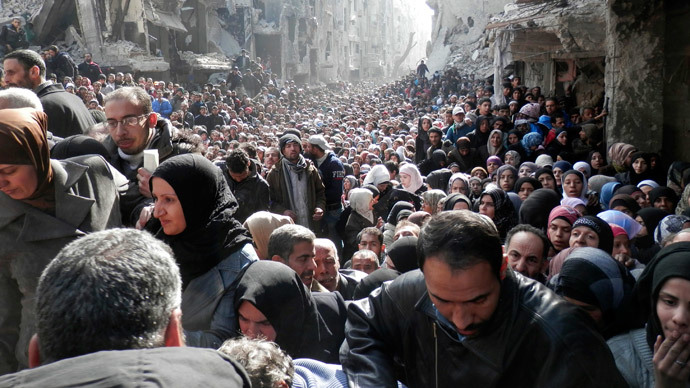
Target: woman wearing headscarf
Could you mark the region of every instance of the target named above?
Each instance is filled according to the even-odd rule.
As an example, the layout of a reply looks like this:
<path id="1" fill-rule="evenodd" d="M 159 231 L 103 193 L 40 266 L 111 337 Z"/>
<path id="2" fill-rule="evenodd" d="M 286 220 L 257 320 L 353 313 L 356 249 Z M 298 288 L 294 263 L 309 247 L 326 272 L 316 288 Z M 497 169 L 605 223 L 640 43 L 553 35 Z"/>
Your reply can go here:
<path id="1" fill-rule="evenodd" d="M 586 202 L 587 200 L 587 180 L 583 173 L 579 171 L 575 170 L 570 170 L 562 174 L 562 180 L 563 198 L 571 197 L 572 198 L 579 198 Z"/>
<path id="2" fill-rule="evenodd" d="M 551 280 L 552 287 L 556 293 L 572 303 L 582 308 L 592 318 L 603 337 L 608 339 L 630 328 L 631 318 L 631 312 L 630 307 L 635 280 L 625 268 L 607 253 L 599 249 L 587 247 L 574 250 L 565 260 L 558 275 Z"/>
<path id="3" fill-rule="evenodd" d="M 423 179 L 417 167 L 413 164 L 409 163 L 406 163 L 399 167 L 399 175 L 401 183 L 401 187 L 397 189 L 401 189 L 413 194 L 419 195 L 426 190 Z"/>
<path id="4" fill-rule="evenodd" d="M 404 201 L 397 201 L 392 207 L 387 219 L 386 223 L 384 224 L 383 237 L 383 242 L 386 246 L 390 246 L 393 241 L 395 231 L 398 221 L 398 216 L 402 210 L 406 210 L 410 211 L 410 214 L 415 211 L 415 207 L 411 203 Z"/>
<path id="5" fill-rule="evenodd" d="M 633 218 L 636 217 L 637 212 L 641 209 L 638 203 L 634 198 L 629 195 L 625 194 L 617 194 L 610 200 L 608 208 L 611 210 L 616 210 L 624 213 Z M 620 190 L 617 191 L 620 192 Z"/>
<path id="6" fill-rule="evenodd" d="M 506 192 L 512 191 L 518 178 L 518 171 L 513 167 L 509 165 L 504 165 L 499 168 L 496 172 L 496 185 Z"/>
<path id="7" fill-rule="evenodd" d="M 88 233 L 122 226 L 118 194 L 126 190 L 127 180 L 100 156 L 90 155 L 60 161 L 51 159 L 46 135 L 48 120 L 46 114 L 30 109 L 2 109 L 0 113 L 0 215 L 0 296 L 0 344 L 0 373 L 9 373 L 28 366 L 26 351 L 31 336 L 35 333 L 34 310 L 35 289 L 43 269 L 65 245 Z"/>
<path id="8" fill-rule="evenodd" d="M 539 167 L 536 163 L 527 161 L 529 162 L 523 162 L 518 170 L 518 177 L 531 177 L 539 168 Z"/>
<path id="9" fill-rule="evenodd" d="M 465 195 L 461 193 L 454 193 L 446 197 L 444 204 L 443 211 L 458 210 L 472 210 L 472 203 L 469 198 Z"/>
<path id="10" fill-rule="evenodd" d="M 672 163 L 668 170 L 666 186 L 672 189 L 679 195 L 682 193 L 684 187 L 684 183 L 682 179 L 685 171 L 690 169 L 690 163 L 681 161 L 677 161 Z M 663 183 L 662 181 L 657 183 Z"/>
<path id="11" fill-rule="evenodd" d="M 542 188 L 541 184 L 535 178 L 529 177 L 522 177 L 517 180 L 514 187 L 513 192 L 517 194 L 523 203 L 534 191 Z"/>
<path id="12" fill-rule="evenodd" d="M 548 189 L 538 189 L 533 192 L 523 201 L 519 210 L 519 219 L 521 224 L 529 224 L 543 231 L 547 231 L 548 218 L 552 209 L 559 205 L 560 197 L 555 191 Z M 528 178 L 520 178 L 524 179 Z"/>
<path id="13" fill-rule="evenodd" d="M 619 182 L 615 181 L 613 182 L 609 182 L 603 185 L 599 194 L 600 200 L 601 205 L 604 210 L 607 210 L 611 200 L 615 195 L 616 190 L 622 186 Z"/>
<path id="14" fill-rule="evenodd" d="M 271 259 L 268 256 L 268 241 L 271 234 L 274 230 L 283 225 L 294 223 L 290 217 L 264 211 L 260 211 L 253 214 L 243 223 L 243 227 L 249 231 L 251 235 L 257 256 L 262 260 Z"/>
<path id="15" fill-rule="evenodd" d="M 497 169 L 503 165 L 503 163 L 501 159 L 497 156 L 489 156 L 486 160 L 486 168 L 489 175 L 492 175 Z"/>
<path id="16" fill-rule="evenodd" d="M 328 363 L 338 363 L 338 350 L 344 338 L 345 308 L 344 301 L 338 293 L 322 292 L 312 294 L 302 282 L 298 274 L 282 263 L 270 261 L 261 261 L 250 264 L 238 277 L 234 299 L 237 326 L 243 335 L 253 338 L 262 337 L 274 342 L 293 358 L 309 358 Z"/>
<path id="17" fill-rule="evenodd" d="M 563 205 L 554 207 L 549 214 L 548 219 L 547 229 L 546 233 L 553 248 L 554 254 L 549 255 L 552 257 L 557 253 L 567 249 L 570 245 L 570 238 L 574 222 L 582 216 L 576 209 Z"/>
<path id="18" fill-rule="evenodd" d="M 641 151 L 633 152 L 630 157 L 631 163 L 630 168 L 626 171 L 615 175 L 615 178 L 624 185 L 635 185 L 644 180 L 651 179 L 652 175 L 650 171 L 651 167 L 650 154 Z"/>
<path id="19" fill-rule="evenodd" d="M 674 215 L 668 215 L 662 219 L 655 229 L 654 234 L 654 238 L 656 243 L 662 246 L 666 243 L 667 238 L 674 234 L 679 232 L 684 229 L 690 227 L 690 217 L 682 215 Z"/>
<path id="20" fill-rule="evenodd" d="M 554 176 L 556 180 L 557 188 L 560 194 L 562 190 L 561 183 L 562 185 L 562 177 L 563 173 L 572 169 L 572 164 L 567 161 L 561 160 L 554 163 L 552 170 Z"/>
<path id="21" fill-rule="evenodd" d="M 644 270 L 637 283 L 633 296 L 639 311 L 638 315 L 642 321 L 646 321 L 645 327 L 611 338 L 608 343 L 619 371 L 632 388 L 653 387 L 687 386 L 689 371 L 687 351 L 687 342 L 682 342 L 681 335 L 687 335 L 687 329 L 690 325 L 690 315 L 687 310 L 690 303 L 690 242 L 679 242 L 666 247 L 660 251 Z"/>
<path id="22" fill-rule="evenodd" d="M 482 145 L 486 145 L 489 140 L 489 138 L 491 131 L 491 118 L 480 114 L 480 116 L 478 116 L 476 121 L 474 130 L 467 134 L 467 138 L 470 139 L 470 146 L 475 149 L 479 149 Z"/>
<path id="23" fill-rule="evenodd" d="M 690 210 L 690 185 L 686 185 L 683 191 L 681 198 L 676 207 L 675 214 L 685 214 L 685 213 L 689 208 Z"/>
<path id="24" fill-rule="evenodd" d="M 598 248 L 604 251 L 610 255 L 613 248 L 613 234 L 611 229 L 607 222 L 597 217 L 588 215 L 578 218 L 573 224 L 572 230 L 569 243 L 569 247 L 589 247 Z"/>
<path id="25" fill-rule="evenodd" d="M 459 164 L 461 172 L 469 172 L 476 166 L 480 164 L 480 159 L 478 151 L 475 149 L 471 148 L 471 141 L 466 137 L 461 137 L 456 142 L 456 146 L 448 153 L 448 162 L 450 163 L 454 162 Z"/>
<path id="26" fill-rule="evenodd" d="M 546 149 L 546 153 L 551 156 L 555 161 L 559 154 L 566 152 L 570 153 L 572 148 L 568 145 L 567 128 L 559 128 L 555 130 L 555 139 L 549 143 Z"/>
<path id="27" fill-rule="evenodd" d="M 343 180 L 343 193 L 341 201 L 344 207 L 347 207 L 349 204 L 348 200 L 349 196 L 349 192 L 353 189 L 359 187 L 359 182 L 354 175 L 346 175 Z"/>
<path id="28" fill-rule="evenodd" d="M 502 240 L 506 237 L 508 231 L 518 224 L 517 214 L 513 204 L 508 197 L 507 193 L 501 189 L 490 184 L 481 194 L 479 200 L 475 206 L 475 211 L 492 219 L 497 229 Z"/>
<path id="29" fill-rule="evenodd" d="M 506 152 L 506 148 L 504 146 L 503 135 L 505 134 L 499 129 L 493 129 L 490 133 L 489 137 L 486 143 L 478 148 L 479 155 L 482 160 L 486 160 L 489 156 L 496 156 L 502 160 Z"/>
<path id="30" fill-rule="evenodd" d="M 580 162 L 576 162 L 573 166 L 573 169 L 579 171 L 585 175 L 585 178 L 589 179 L 591 175 L 591 166 L 587 163 L 583 161 L 578 161 Z"/>
<path id="31" fill-rule="evenodd" d="M 678 197 L 675 192 L 675 191 L 668 187 L 661 186 L 651 190 L 648 195 L 650 204 L 653 207 L 659 208 L 664 210 L 670 214 L 674 213 L 678 202 Z"/>
<path id="32" fill-rule="evenodd" d="M 168 244 L 172 249 L 179 267 L 183 285 L 182 307 L 185 312 L 182 323 L 186 332 L 188 345 L 205 347 L 219 345 L 235 330 L 230 286 L 241 269 L 251 262 L 259 260 L 252 243 L 251 235 L 233 216 L 238 206 L 220 169 L 201 155 L 183 154 L 168 159 L 159 165 L 153 173 L 149 183 L 154 202 L 153 216 L 160 222 L 160 230 L 153 230 L 155 236 Z M 226 338 L 216 338 L 220 330 Z M 212 322 L 221 325 L 220 327 L 212 327 Z M 150 223 L 146 227 L 153 228 L 154 224 Z M 199 332 L 209 330 L 214 332 Z"/>
<path id="33" fill-rule="evenodd" d="M 504 163 L 507 164 L 511 165 L 517 169 L 521 162 L 521 158 L 520 155 L 517 151 L 513 150 L 510 150 L 505 153 L 504 158 Z"/>
<path id="34" fill-rule="evenodd" d="M 586 161 L 591 167 L 591 175 L 593 176 L 599 174 L 599 170 L 606 167 L 606 160 L 604 155 L 601 151 L 597 150 L 593 150 L 589 152 Z"/>
<path id="35" fill-rule="evenodd" d="M 543 135 L 537 132 L 530 132 L 524 136 L 520 143 L 524 151 L 524 154 L 526 157 L 524 161 L 534 161 L 541 152 L 538 151 L 538 147 L 542 146 L 543 140 Z"/>
<path id="36" fill-rule="evenodd" d="M 550 168 L 541 168 L 535 172 L 534 177 L 539 181 L 543 188 L 550 189 L 554 191 L 560 195 L 560 193 L 557 188 L 556 180 L 552 171 Z"/>
<path id="37" fill-rule="evenodd" d="M 454 173 L 450 178 L 448 182 L 448 187 L 446 191 L 449 194 L 456 193 L 460 193 L 466 195 L 470 195 L 470 189 L 469 178 L 467 174 L 461 173 Z"/>
<path id="38" fill-rule="evenodd" d="M 436 189 L 432 189 L 422 194 L 422 198 L 423 202 L 422 206 L 422 210 L 434 216 L 438 211 L 438 204 L 441 199 L 446 197 L 446 193 L 442 190 Z"/>
<path id="39" fill-rule="evenodd" d="M 608 153 L 608 158 L 611 162 L 611 166 L 614 168 L 617 173 L 625 172 L 629 169 L 631 161 L 629 160 L 631 155 L 638 149 L 634 146 L 629 144 L 623 143 L 615 143 L 610 146 Z M 608 174 L 604 173 L 604 175 L 614 175 L 612 174 Z"/>
<path id="40" fill-rule="evenodd" d="M 363 188 L 359 188 L 351 190 L 349 200 L 352 211 L 347 221 L 345 228 L 343 255 L 345 259 L 349 259 L 358 248 L 357 236 L 362 229 L 370 227 L 376 226 L 376 221 L 373 210 L 373 195 L 371 191 Z"/>
<path id="41" fill-rule="evenodd" d="M 627 195 L 631 197 L 636 203 L 639 211 L 640 208 L 649 207 L 649 205 L 646 194 L 640 189 L 634 185 L 625 185 L 616 190 L 616 195 Z"/>
<path id="42" fill-rule="evenodd" d="M 429 189 L 441 190 L 445 192 L 450 178 L 454 174 L 448 169 L 442 169 L 434 171 L 427 176 L 426 183 Z"/>

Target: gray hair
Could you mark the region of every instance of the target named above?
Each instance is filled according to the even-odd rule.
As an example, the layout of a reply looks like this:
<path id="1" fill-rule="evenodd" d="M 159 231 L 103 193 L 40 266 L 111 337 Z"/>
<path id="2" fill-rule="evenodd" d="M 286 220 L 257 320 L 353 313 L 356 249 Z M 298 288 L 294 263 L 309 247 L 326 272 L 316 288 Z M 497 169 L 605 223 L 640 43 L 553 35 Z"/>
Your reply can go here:
<path id="1" fill-rule="evenodd" d="M 332 250 L 333 251 L 335 260 L 337 261 L 339 260 L 338 255 L 337 249 L 335 244 L 332 240 L 325 238 L 316 238 L 314 241 L 315 247 L 323 248 Z"/>
<path id="2" fill-rule="evenodd" d="M 129 101 L 129 102 L 142 109 L 142 114 L 147 114 L 152 112 L 152 102 L 150 96 L 143 88 L 137 86 L 135 87 L 122 87 L 106 95 L 104 101 L 104 105 L 107 105 L 110 101 L 121 100 Z"/>
<path id="3" fill-rule="evenodd" d="M 292 254 L 294 245 L 295 245 L 301 242 L 313 242 L 316 238 L 315 234 L 310 230 L 303 226 L 295 224 L 287 224 L 275 229 L 270 235 L 268 243 L 268 257 L 271 258 L 275 255 L 281 257 L 286 264 L 291 253 Z"/>
<path id="4" fill-rule="evenodd" d="M 218 351 L 232 358 L 244 367 L 249 377 L 252 387 L 259 388 L 275 388 L 280 382 L 284 382 L 291 388 L 294 376 L 294 365 L 291 357 L 272 342 L 260 339 L 252 339 L 242 336 L 225 341 Z"/>
<path id="5" fill-rule="evenodd" d="M 12 87 L 4 90 L 0 90 L 0 109 L 32 108 L 43 113 L 43 107 L 41 102 L 37 95 L 32 90 L 16 87 Z"/>
<path id="6" fill-rule="evenodd" d="M 90 234 L 66 245 L 46 268 L 40 278 L 36 294 L 37 331 L 39 338 L 39 347 L 44 363 L 105 350 L 139 349 L 164 346 L 164 333 L 169 323 L 171 313 L 181 305 L 181 279 L 172 251 L 168 246 L 148 233 L 133 229 L 110 229 Z"/>
<path id="7" fill-rule="evenodd" d="M 355 252 L 352 256 L 352 261 L 356 257 L 360 257 L 360 256 L 366 259 L 369 259 L 375 262 L 377 269 L 379 266 L 379 260 L 375 252 L 372 251 L 367 249 L 363 249 Z"/>

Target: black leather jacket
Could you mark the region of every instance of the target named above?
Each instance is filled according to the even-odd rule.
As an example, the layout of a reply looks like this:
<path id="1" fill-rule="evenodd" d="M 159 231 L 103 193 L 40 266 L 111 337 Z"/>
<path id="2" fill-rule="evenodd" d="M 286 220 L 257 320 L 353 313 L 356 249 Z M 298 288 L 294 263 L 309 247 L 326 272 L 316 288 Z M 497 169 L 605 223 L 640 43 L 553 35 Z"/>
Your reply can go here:
<path id="1" fill-rule="evenodd" d="M 346 327 L 346 340 L 341 349 L 340 358 L 351 387 L 395 387 L 397 379 L 410 387 L 627 387 L 617 370 L 611 353 L 584 313 L 563 300 L 539 283 L 508 271 L 502 282 L 499 304 L 483 335 L 459 340 L 456 331 L 438 321 L 435 308 L 429 298 L 422 273 L 416 270 L 407 273 L 372 293 L 368 298 L 353 302 L 348 309 L 348 321 Z"/>

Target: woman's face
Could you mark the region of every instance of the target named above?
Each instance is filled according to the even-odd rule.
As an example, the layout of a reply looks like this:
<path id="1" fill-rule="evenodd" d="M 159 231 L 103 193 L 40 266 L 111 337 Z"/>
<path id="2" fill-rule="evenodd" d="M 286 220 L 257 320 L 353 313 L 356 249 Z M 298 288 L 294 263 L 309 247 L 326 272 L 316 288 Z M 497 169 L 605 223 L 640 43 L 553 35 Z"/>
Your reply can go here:
<path id="1" fill-rule="evenodd" d="M 590 163 L 591 167 L 598 170 L 599 168 L 603 167 L 604 162 L 602 154 L 599 152 L 594 152 L 592 155 Z"/>
<path id="2" fill-rule="evenodd" d="M 344 190 L 351 190 L 352 186 L 351 181 L 349 179 L 345 179 L 343 183 Z"/>
<path id="3" fill-rule="evenodd" d="M 163 179 L 155 176 L 152 181 L 152 193 L 154 201 L 154 207 L 153 216 L 159 220 L 165 234 L 169 236 L 177 235 L 183 232 L 186 228 L 186 222 L 182 206 L 174 189 Z"/>
<path id="4" fill-rule="evenodd" d="M 512 133 L 508 135 L 508 143 L 512 145 L 513 144 L 517 144 L 515 143 L 519 142 L 519 138 L 516 134 Z"/>
<path id="5" fill-rule="evenodd" d="M 492 161 L 487 163 L 487 170 L 489 174 L 490 174 L 497 170 L 499 166 L 498 163 Z"/>
<path id="6" fill-rule="evenodd" d="M 530 183 L 526 182 L 524 183 L 523 183 L 519 189 L 518 194 L 518 195 L 522 201 L 525 201 L 530 194 L 534 191 L 534 186 Z"/>
<path id="7" fill-rule="evenodd" d="M 616 210 L 621 212 L 631 217 L 633 217 L 633 213 L 632 212 L 628 207 L 623 205 L 618 205 L 620 206 L 616 206 L 611 210 Z"/>
<path id="8" fill-rule="evenodd" d="M 566 194 L 567 197 L 579 198 L 581 196 L 583 188 L 583 183 L 579 176 L 571 173 L 563 179 L 563 190 Z"/>
<path id="9" fill-rule="evenodd" d="M 668 278 L 662 286 L 657 299 L 656 308 L 657 315 L 665 338 L 669 338 L 674 334 L 678 336 L 685 334 L 690 334 L 690 281 L 679 277 Z"/>
<path id="10" fill-rule="evenodd" d="M 422 120 L 422 126 L 423 130 L 427 131 L 431 128 L 431 124 L 432 124 L 430 120 L 426 119 Z"/>
<path id="11" fill-rule="evenodd" d="M 507 192 L 512 190 L 515 184 L 516 179 L 514 175 L 511 171 L 508 170 L 503 172 L 499 178 L 499 185 L 501 189 Z"/>
<path id="12" fill-rule="evenodd" d="M 479 213 L 485 215 L 493 220 L 495 213 L 495 205 L 493 200 L 491 196 L 487 194 L 481 197 L 479 207 Z"/>
<path id="13" fill-rule="evenodd" d="M 561 178 L 564 171 L 562 169 L 558 168 L 554 168 L 552 171 L 554 175 L 556 182 L 557 185 L 560 186 L 562 181 L 562 179 Z"/>
<path id="14" fill-rule="evenodd" d="M 588 247 L 599 248 L 599 238 L 595 231 L 588 227 L 584 226 L 578 226 L 572 230 L 569 242 L 569 247 Z"/>
<path id="15" fill-rule="evenodd" d="M 632 166 L 632 167 L 636 174 L 640 174 L 644 173 L 647 169 L 648 167 L 647 163 L 644 158 L 638 158 L 633 161 Z"/>
<path id="16" fill-rule="evenodd" d="M 529 167 L 525 166 L 524 166 L 519 169 L 518 174 L 519 177 L 528 177 L 531 175 L 532 171 Z"/>
<path id="17" fill-rule="evenodd" d="M 630 244 L 630 240 L 626 234 L 621 234 L 614 237 L 614 243 L 612 252 L 612 256 L 615 257 L 620 254 L 624 255 L 628 257 L 631 255 Z"/>
<path id="18" fill-rule="evenodd" d="M 492 146 L 492 147 L 497 148 L 501 145 L 502 137 L 503 136 L 499 133 L 493 133 L 490 138 L 490 142 Z"/>
<path id="19" fill-rule="evenodd" d="M 463 201 L 460 201 L 456 202 L 453 208 L 453 210 L 470 210 L 469 207 L 469 205 Z"/>
<path id="20" fill-rule="evenodd" d="M 473 177 L 477 177 L 483 180 L 484 179 L 487 177 L 484 171 L 478 169 L 474 172 L 472 174 Z"/>
<path id="21" fill-rule="evenodd" d="M 411 182 L 411 176 L 408 174 L 404 173 L 400 173 L 399 175 L 401 183 L 403 187 L 407 188 L 410 186 Z"/>
<path id="22" fill-rule="evenodd" d="M 275 341 L 277 334 L 272 325 L 261 311 L 256 308 L 252 303 L 245 300 L 241 304 L 238 310 L 238 319 L 241 332 L 246 336 L 253 339 L 259 338 L 263 338 L 269 341 Z"/>
<path id="23" fill-rule="evenodd" d="M 509 164 L 515 166 L 515 160 L 514 155 L 510 154 L 507 153 L 504 157 L 504 160 L 505 164 Z"/>
<path id="24" fill-rule="evenodd" d="M 567 144 L 567 133 L 564 131 L 559 134 L 556 139 L 557 139 L 558 142 L 564 146 Z"/>
<path id="25" fill-rule="evenodd" d="M 485 133 L 490 129 L 489 121 L 487 120 L 483 120 L 480 125 L 480 129 L 479 127 L 480 132 Z"/>
<path id="26" fill-rule="evenodd" d="M 473 194 L 477 195 L 481 192 L 482 188 L 481 182 L 476 180 L 474 180 L 470 182 L 470 186 L 472 190 Z"/>
<path id="27" fill-rule="evenodd" d="M 571 234 L 572 229 L 571 225 L 565 219 L 556 218 L 549 224 L 548 233 L 549 240 L 557 251 L 560 251 L 569 247 L 569 242 Z"/>
<path id="28" fill-rule="evenodd" d="M 555 180 L 549 174 L 545 173 L 538 177 L 538 179 L 541 184 L 543 188 L 547 188 L 555 190 L 556 188 Z"/>
<path id="29" fill-rule="evenodd" d="M 0 190 L 13 199 L 18 200 L 26 199 L 32 196 L 36 191 L 38 187 L 38 180 L 36 170 L 32 165 L 0 164 Z"/>
<path id="30" fill-rule="evenodd" d="M 451 194 L 455 193 L 459 193 L 467 195 L 467 187 L 462 179 L 457 179 L 452 183 L 451 188 Z"/>
<path id="31" fill-rule="evenodd" d="M 642 237 L 648 235 L 648 232 L 645 224 L 644 221 L 641 216 L 638 215 L 635 219 L 642 227 L 642 228 L 638 233 L 636 236 L 637 237 Z"/>

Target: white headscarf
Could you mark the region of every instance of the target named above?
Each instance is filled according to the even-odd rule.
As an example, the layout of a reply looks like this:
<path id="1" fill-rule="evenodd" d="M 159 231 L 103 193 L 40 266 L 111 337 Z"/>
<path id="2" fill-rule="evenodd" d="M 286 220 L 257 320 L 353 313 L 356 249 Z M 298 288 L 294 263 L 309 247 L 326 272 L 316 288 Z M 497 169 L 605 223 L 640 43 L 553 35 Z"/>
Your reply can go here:
<path id="1" fill-rule="evenodd" d="M 405 174 L 410 176 L 410 184 L 406 188 L 403 183 L 403 189 L 411 193 L 415 193 L 423 184 L 423 180 L 421 174 L 415 164 L 407 163 L 399 167 L 399 174 Z"/>
<path id="2" fill-rule="evenodd" d="M 380 184 L 385 183 L 390 181 L 390 175 L 388 170 L 386 166 L 382 164 L 378 164 L 371 169 L 367 174 L 365 179 L 362 185 L 372 184 L 377 186 Z"/>
<path id="3" fill-rule="evenodd" d="M 374 223 L 374 219 L 373 210 L 370 209 L 370 204 L 373 197 L 373 193 L 370 190 L 362 188 L 357 188 L 351 190 L 349 194 L 349 199 L 350 205 L 353 211 L 361 215 L 367 219 L 372 223 Z"/>

